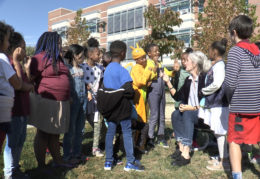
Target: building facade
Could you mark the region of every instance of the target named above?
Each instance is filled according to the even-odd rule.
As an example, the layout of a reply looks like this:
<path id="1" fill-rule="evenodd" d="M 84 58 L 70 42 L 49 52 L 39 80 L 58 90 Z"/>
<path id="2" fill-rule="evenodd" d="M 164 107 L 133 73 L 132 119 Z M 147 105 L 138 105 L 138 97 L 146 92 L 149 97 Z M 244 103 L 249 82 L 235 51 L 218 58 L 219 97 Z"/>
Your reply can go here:
<path id="1" fill-rule="evenodd" d="M 107 0 L 105 2 L 88 7 L 82 7 L 82 17 L 86 19 L 91 35 L 99 40 L 101 47 L 108 49 L 112 41 L 121 40 L 127 44 L 128 48 L 131 46 L 135 46 L 136 42 L 143 39 L 145 35 L 147 35 L 152 31 L 147 26 L 143 14 L 144 10 L 150 3 L 155 5 L 160 11 L 164 11 L 167 6 L 176 11 L 180 12 L 180 17 L 183 21 L 180 27 L 174 27 L 174 33 L 177 37 L 185 42 L 185 46 L 187 47 L 191 46 L 191 37 L 194 31 L 194 27 L 197 20 L 197 12 L 202 12 L 203 8 L 204 0 Z M 63 8 L 59 8 L 52 11 L 48 12 L 48 31 L 57 31 L 62 37 L 64 41 L 66 37 L 66 31 L 76 14 L 76 11 Z M 257 5 L 257 9 L 256 14 L 260 17 L 260 0 L 249 0 L 249 3 Z M 127 54 L 127 59 L 131 59 L 131 51 L 129 48 Z M 193 6 L 194 2 L 197 2 L 197 6 Z M 105 26 L 101 26 L 100 24 L 105 24 Z"/>

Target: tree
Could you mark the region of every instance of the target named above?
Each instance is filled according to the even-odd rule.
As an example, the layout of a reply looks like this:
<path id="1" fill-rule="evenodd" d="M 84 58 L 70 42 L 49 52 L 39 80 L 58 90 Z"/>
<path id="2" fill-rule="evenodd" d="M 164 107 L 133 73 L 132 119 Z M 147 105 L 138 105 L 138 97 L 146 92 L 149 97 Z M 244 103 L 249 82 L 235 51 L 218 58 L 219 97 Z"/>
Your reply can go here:
<path id="1" fill-rule="evenodd" d="M 169 8 L 166 8 L 164 12 L 160 14 L 160 10 L 155 7 L 154 5 L 150 4 L 147 9 L 144 13 L 144 17 L 146 18 L 148 25 L 151 29 L 152 33 L 148 35 L 144 37 L 144 38 L 140 43 L 141 47 L 146 47 L 148 44 L 153 43 L 158 45 L 161 56 L 165 54 L 169 54 L 173 52 L 174 52 L 175 56 L 180 56 L 180 54 L 184 45 L 184 42 L 177 39 L 175 35 L 171 34 L 174 32 L 173 28 L 174 26 L 178 26 L 182 23 L 182 19 L 180 19 L 179 14 L 179 13 L 174 11 Z"/>
<path id="2" fill-rule="evenodd" d="M 29 46 L 27 46 L 26 49 L 26 55 L 29 56 L 33 56 L 35 52 L 35 47 Z"/>
<path id="3" fill-rule="evenodd" d="M 86 19 L 81 17 L 82 13 L 82 11 L 80 8 L 76 13 L 76 15 L 74 19 L 74 21 L 68 29 L 67 32 L 67 45 L 76 44 L 81 44 L 87 40 L 90 34 L 90 31 L 88 31 L 88 25 L 87 27 Z"/>
<path id="4" fill-rule="evenodd" d="M 259 27 L 259 24 L 257 22 L 257 17 L 255 14 L 256 10 L 256 6 L 248 4 L 246 0 L 208 0 L 205 4 L 203 13 L 198 13 L 198 22 L 195 26 L 195 33 L 193 37 L 194 44 L 195 48 L 199 49 L 205 53 L 207 53 L 210 46 L 215 40 L 220 40 L 223 38 L 227 38 L 229 41 L 228 45 L 227 50 L 228 51 L 232 45 L 229 36 L 229 29 L 228 31 L 229 24 L 234 17 L 240 14 L 245 14 L 249 16 L 253 19 L 254 23 L 254 27 Z M 260 35 L 254 34 L 251 40 L 256 41 L 260 36 Z M 199 4 L 195 2 L 195 6 Z"/>

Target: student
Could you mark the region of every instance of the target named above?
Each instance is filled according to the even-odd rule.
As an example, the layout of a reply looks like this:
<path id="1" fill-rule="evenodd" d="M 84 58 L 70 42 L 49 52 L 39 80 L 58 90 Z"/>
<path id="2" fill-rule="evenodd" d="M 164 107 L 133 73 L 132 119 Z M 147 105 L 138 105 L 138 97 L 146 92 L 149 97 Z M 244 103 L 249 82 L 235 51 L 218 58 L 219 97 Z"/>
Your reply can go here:
<path id="1" fill-rule="evenodd" d="M 174 166 L 182 166 L 186 165 L 190 163 L 190 154 L 193 138 L 194 126 L 198 121 L 198 116 L 199 102 L 202 98 L 201 89 L 205 87 L 205 73 L 210 69 L 211 63 L 203 53 L 199 51 L 196 51 L 188 55 L 188 59 L 186 62 L 186 71 L 190 73 L 190 77 L 187 77 L 182 88 L 178 91 L 175 89 L 169 80 L 169 77 L 165 74 L 163 78 L 169 88 L 171 95 L 176 99 L 181 102 L 178 110 L 175 110 L 172 116 L 173 118 L 173 127 L 177 142 L 179 146 L 175 152 L 173 161 L 171 164 Z"/>
<path id="2" fill-rule="evenodd" d="M 70 123 L 68 132 L 64 134 L 63 145 L 63 149 L 64 153 L 63 157 L 66 161 L 70 161 L 73 165 L 73 163 L 79 164 L 82 160 L 81 152 L 82 138 L 82 131 L 85 125 L 86 105 L 87 100 L 86 99 L 86 93 L 84 77 L 84 72 L 81 66 L 79 66 L 83 63 L 84 57 L 84 49 L 82 46 L 75 44 L 70 45 L 64 57 L 70 61 L 68 65 L 70 72 L 70 90 L 72 101 L 70 108 Z"/>
<path id="3" fill-rule="evenodd" d="M 162 71 L 167 69 L 162 69 L 162 65 L 159 61 L 160 54 L 158 45 L 153 44 L 149 44 L 146 48 L 146 53 L 149 57 L 146 68 L 157 68 L 156 73 L 152 73 L 152 80 L 153 80 L 148 90 L 148 102 L 150 109 L 149 130 L 148 134 L 149 138 L 148 144 L 152 147 L 154 147 L 155 146 L 154 139 L 155 138 L 154 133 L 156 125 L 158 124 L 158 130 L 157 141 L 159 145 L 165 148 L 169 148 L 169 147 L 166 140 L 165 139 L 165 106 L 165 84 L 161 76 L 160 75 L 164 72 Z"/>
<path id="4" fill-rule="evenodd" d="M 201 106 L 202 106 L 199 110 L 199 118 L 202 118 L 205 124 L 207 124 L 214 133 L 217 140 L 218 148 L 220 157 L 220 161 L 214 160 L 208 161 L 209 165 L 206 168 L 210 170 L 230 170 L 228 155 L 227 146 L 226 136 L 228 127 L 228 118 L 229 110 L 227 101 L 224 95 L 224 88 L 221 87 L 224 81 L 225 75 L 225 64 L 223 60 L 223 57 L 225 53 L 227 44 L 227 39 L 223 39 L 220 41 L 216 41 L 211 44 L 209 51 L 209 57 L 212 62 L 212 68 L 207 72 L 206 81 L 205 83 L 206 87 L 201 90 L 202 94 L 206 97 L 201 100 Z"/>
<path id="5" fill-rule="evenodd" d="M 157 68 L 151 68 L 147 69 L 145 68 L 147 64 L 146 55 L 145 51 L 137 45 L 137 47 L 135 48 L 131 46 L 133 50 L 132 52 L 132 56 L 136 63 L 132 68 L 130 73 L 133 80 L 133 87 L 135 91 L 134 102 L 134 103 L 137 113 L 138 118 L 137 119 L 137 124 L 136 128 L 137 128 L 135 135 L 135 140 L 136 144 L 135 145 L 139 152 L 144 153 L 142 154 L 146 153 L 145 148 L 148 132 L 149 127 L 147 117 L 147 108 L 146 101 L 148 82 L 151 81 L 152 74 L 152 70 Z M 138 143 L 139 139 L 140 138 L 140 143 L 139 141 Z M 140 133 L 140 137 L 139 136 Z"/>
<path id="6" fill-rule="evenodd" d="M 32 58 L 30 66 L 30 78 L 35 84 L 35 89 L 36 93 L 34 101 L 39 105 L 32 107 L 36 108 L 31 113 L 29 121 L 31 125 L 35 126 L 37 130 L 34 142 L 34 150 L 39 169 L 44 171 L 46 166 L 45 167 L 46 148 L 48 147 L 54 162 L 53 167 L 66 167 L 70 168 L 74 166 L 65 162 L 61 157 L 59 141 L 60 134 L 63 134 L 67 132 L 69 127 L 70 113 L 70 94 L 69 71 L 61 57 L 62 43 L 61 37 L 55 32 L 44 32 L 40 37 L 37 43 L 35 54 Z"/>
<path id="7" fill-rule="evenodd" d="M 124 60 L 125 58 L 127 48 L 125 43 L 121 41 L 113 41 L 110 47 L 110 51 L 112 55 L 112 61 L 107 67 L 104 74 L 104 90 L 100 89 L 98 97 L 98 107 L 100 111 L 103 115 L 108 121 L 108 129 L 106 135 L 105 149 L 106 151 L 106 158 L 104 168 L 106 170 L 111 170 L 115 163 L 113 156 L 113 141 L 116 131 L 117 126 L 120 124 L 122 129 L 124 142 L 124 146 L 126 153 L 127 162 L 124 168 L 125 171 L 135 170 L 137 171 L 141 171 L 144 169 L 137 160 L 136 162 L 133 152 L 133 145 L 131 123 L 132 104 L 131 104 L 130 100 L 132 100 L 134 96 L 134 91 L 132 85 L 132 80 L 127 70 L 120 65 L 120 62 Z"/>
<path id="8" fill-rule="evenodd" d="M 102 81 L 103 75 L 103 70 L 99 64 L 99 58 L 100 52 L 99 47 L 98 49 L 99 44 L 97 40 L 93 38 L 92 38 L 88 40 L 87 59 L 88 57 L 87 62 L 81 65 L 84 71 L 84 78 L 85 82 L 89 89 L 88 90 L 88 100 L 89 98 L 87 109 L 87 119 L 90 124 L 93 128 L 94 131 L 93 140 L 92 154 L 97 157 L 103 157 L 104 155 L 100 149 L 99 150 L 100 133 L 102 126 L 102 121 L 99 113 L 96 106 L 96 95 Z"/>
<path id="9" fill-rule="evenodd" d="M 22 75 L 23 83 L 21 90 L 15 90 L 14 105 L 12 111 L 12 119 L 10 124 L 11 128 L 11 132 L 7 132 L 7 140 L 4 151 L 4 173 L 6 178 L 11 177 L 29 177 L 20 171 L 19 162 L 24 142 L 25 142 L 27 125 L 27 117 L 30 113 L 29 94 L 30 91 L 33 91 L 34 87 L 33 85 L 28 83 L 28 79 L 21 65 L 19 63 L 19 67 Z M 25 42 L 21 34 L 17 32 L 12 32 L 11 36 L 9 41 L 10 43 L 8 55 L 9 54 L 10 63 L 14 65 L 14 51 L 19 48 L 21 48 L 24 54 L 19 56 L 18 61 L 21 62 L 25 59 Z"/>
<path id="10" fill-rule="evenodd" d="M 242 170 L 241 161 L 242 157 L 240 144 L 257 144 L 260 140 L 260 122 L 259 118 L 260 112 L 260 72 L 259 68 L 260 56 L 260 52 L 258 48 L 255 44 L 250 43 L 248 39 L 250 38 L 253 32 L 253 22 L 251 18 L 245 15 L 240 15 L 231 20 L 229 26 L 229 30 L 231 39 L 235 46 L 231 48 L 228 54 L 228 58 L 226 68 L 226 74 L 224 82 L 226 94 L 230 103 L 228 131 L 228 138 L 230 159 L 232 168 L 232 175 L 234 179 L 242 179 Z"/>
<path id="11" fill-rule="evenodd" d="M 111 53 L 109 52 L 105 52 L 102 58 L 102 63 L 104 68 L 106 68 L 111 61 L 112 60 Z"/>
<path id="12" fill-rule="evenodd" d="M 22 87 L 22 76 L 18 59 L 22 56 L 24 55 L 24 50 L 23 52 L 22 48 L 17 48 L 14 52 L 13 57 L 14 65 L 14 69 L 13 69 L 7 56 L 8 51 L 10 35 L 14 31 L 12 27 L 0 21 L 0 85 L 0 114 L 1 112 L 0 119 L 0 146 L 2 150 L 2 145 L 5 139 L 5 137 L 6 133 L 10 131 L 11 113 L 12 108 L 14 103 L 14 89 L 19 91 Z"/>

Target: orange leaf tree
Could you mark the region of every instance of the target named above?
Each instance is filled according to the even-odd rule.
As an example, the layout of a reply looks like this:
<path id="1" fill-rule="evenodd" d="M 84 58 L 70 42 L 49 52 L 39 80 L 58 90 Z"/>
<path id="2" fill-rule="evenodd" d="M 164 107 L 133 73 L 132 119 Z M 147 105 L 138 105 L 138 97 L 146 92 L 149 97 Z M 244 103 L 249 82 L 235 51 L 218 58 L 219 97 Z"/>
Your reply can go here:
<path id="1" fill-rule="evenodd" d="M 87 27 L 86 19 L 81 17 L 82 13 L 82 11 L 80 8 L 76 13 L 76 15 L 74 19 L 74 21 L 68 29 L 67 32 L 67 45 L 76 44 L 83 44 L 81 43 L 86 42 L 90 34 L 90 31 L 88 31 L 88 25 Z"/>
<path id="2" fill-rule="evenodd" d="M 148 35 L 144 37 L 144 38 L 140 43 L 141 46 L 144 47 L 151 43 L 157 44 L 159 46 L 159 50 L 162 57 L 163 54 L 169 54 L 173 52 L 174 52 L 175 56 L 180 56 L 181 51 L 184 45 L 184 42 L 177 39 L 175 35 L 172 34 L 174 30 L 173 31 L 173 26 L 178 26 L 182 23 L 182 19 L 179 17 L 179 13 L 174 11 L 169 8 L 165 9 L 164 13 L 160 13 L 160 10 L 155 7 L 154 5 L 150 4 L 147 9 L 144 13 L 144 17 L 146 18 L 148 25 L 151 29 L 152 33 Z"/>
<path id="3" fill-rule="evenodd" d="M 221 40 L 223 38 L 227 38 L 229 41 L 227 50 L 229 50 L 232 45 L 229 36 L 229 29 L 228 31 L 229 24 L 234 17 L 240 14 L 245 14 L 249 16 L 253 19 L 254 23 L 254 27 L 259 27 L 259 24 L 257 22 L 257 17 L 255 14 L 256 10 L 256 6 L 248 4 L 246 0 L 208 0 L 205 4 L 203 13 L 198 13 L 198 22 L 195 26 L 195 33 L 193 37 L 194 47 L 206 53 L 207 53 L 211 43 L 217 40 Z M 256 41 L 260 37 L 259 33 L 253 35 L 251 40 Z"/>

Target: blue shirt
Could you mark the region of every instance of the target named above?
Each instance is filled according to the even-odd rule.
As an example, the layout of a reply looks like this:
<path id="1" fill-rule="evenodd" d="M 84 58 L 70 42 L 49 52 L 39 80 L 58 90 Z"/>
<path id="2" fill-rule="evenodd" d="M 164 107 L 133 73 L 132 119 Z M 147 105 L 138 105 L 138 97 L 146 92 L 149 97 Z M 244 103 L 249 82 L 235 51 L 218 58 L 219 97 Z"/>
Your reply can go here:
<path id="1" fill-rule="evenodd" d="M 107 67 L 104 74 L 104 81 L 103 81 L 105 88 L 118 89 L 127 82 L 132 82 L 132 79 L 128 71 L 118 63 L 116 62 L 111 62 Z"/>

